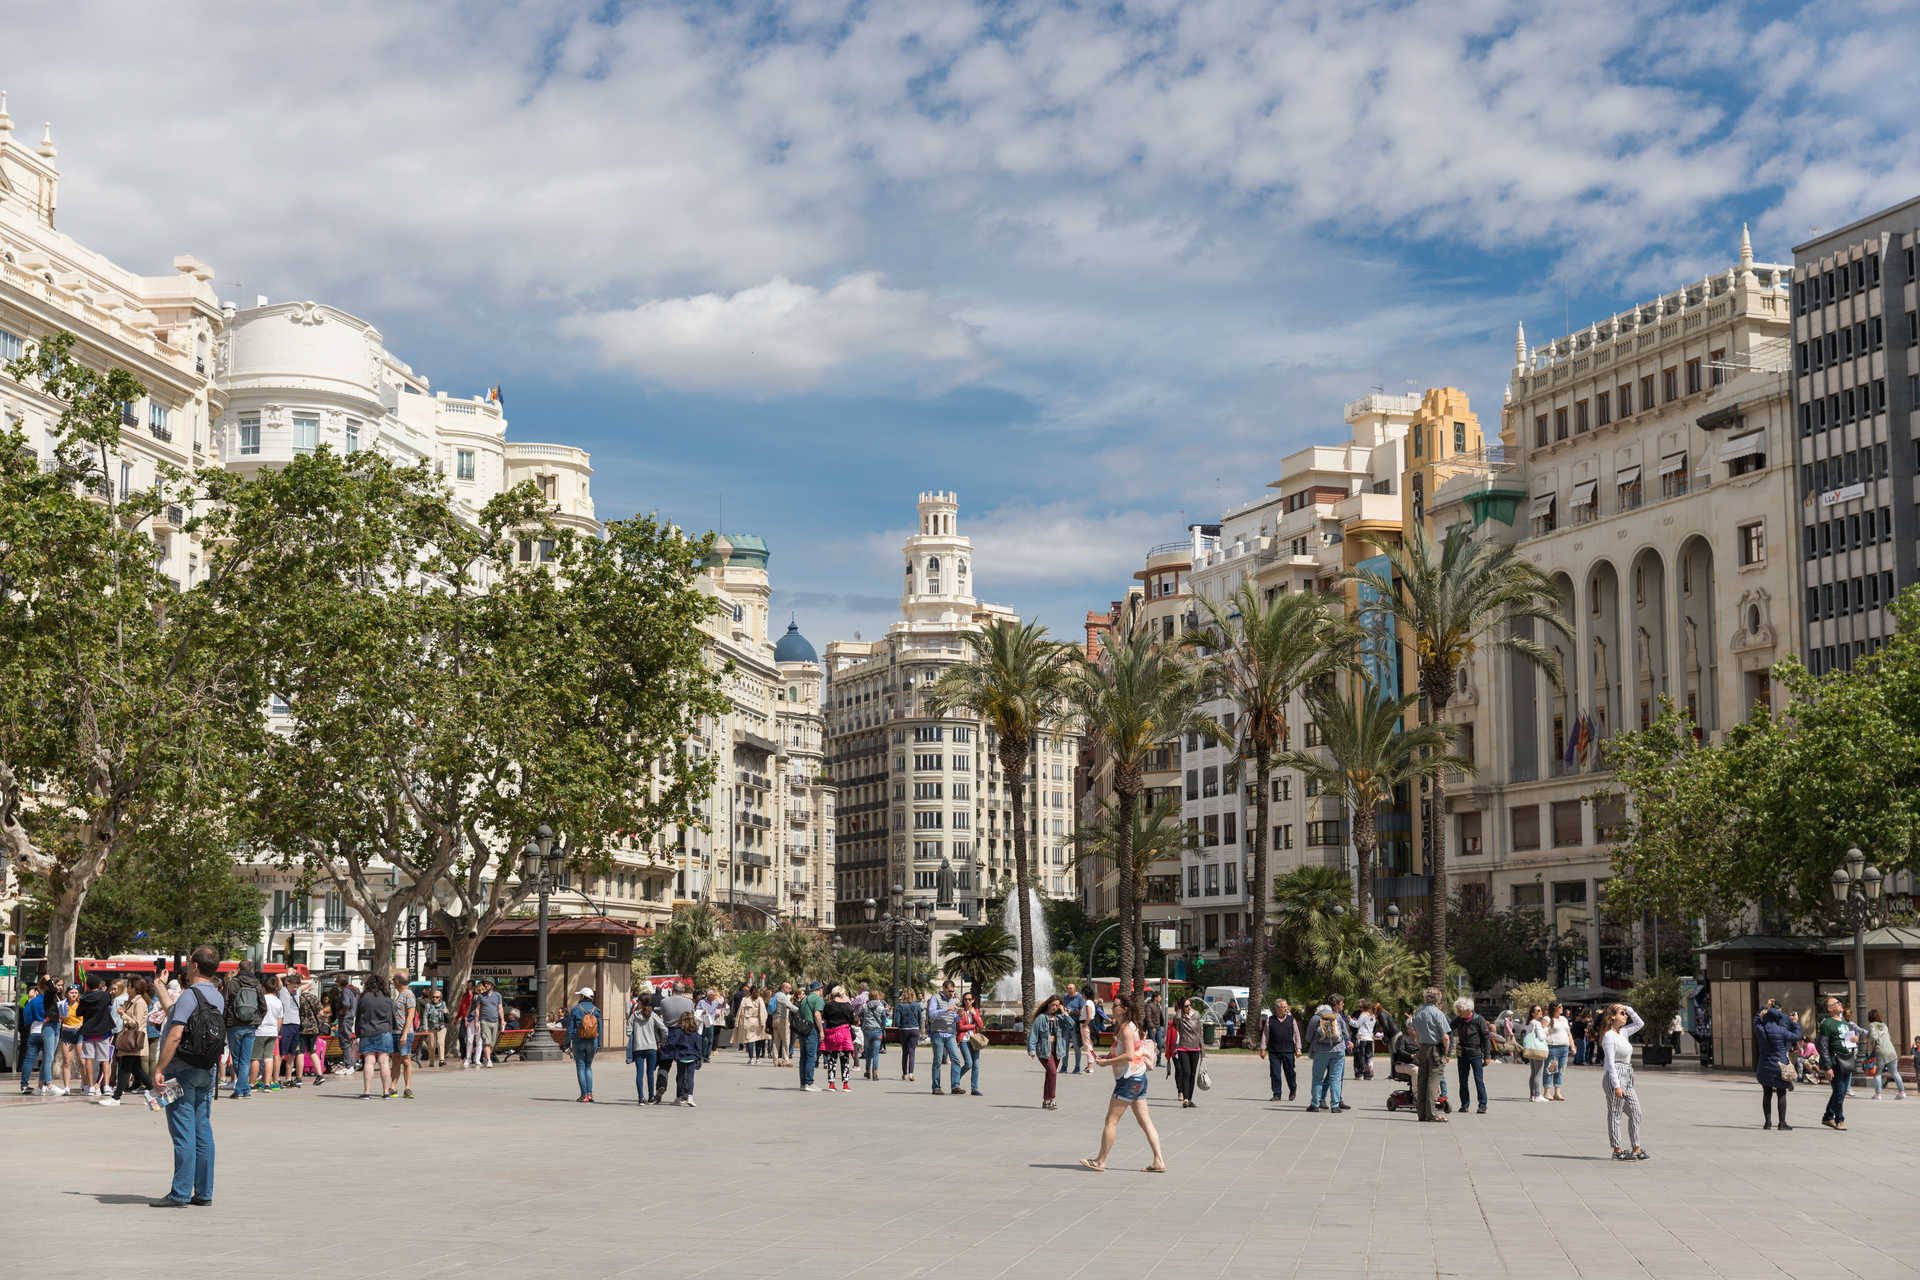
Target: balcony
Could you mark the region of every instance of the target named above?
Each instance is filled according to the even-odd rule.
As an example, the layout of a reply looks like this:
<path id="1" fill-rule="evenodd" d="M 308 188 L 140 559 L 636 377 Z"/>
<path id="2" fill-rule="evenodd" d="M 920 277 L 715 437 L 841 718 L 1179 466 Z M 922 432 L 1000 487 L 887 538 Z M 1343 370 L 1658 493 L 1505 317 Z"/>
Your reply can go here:
<path id="1" fill-rule="evenodd" d="M 184 525 L 185 515 L 183 507 L 177 504 L 168 504 L 156 513 L 153 522 L 154 532 L 176 532 Z"/>
<path id="2" fill-rule="evenodd" d="M 160 441 L 170 443 L 173 439 L 173 433 L 169 427 L 149 423 L 149 431 L 152 436 Z"/>

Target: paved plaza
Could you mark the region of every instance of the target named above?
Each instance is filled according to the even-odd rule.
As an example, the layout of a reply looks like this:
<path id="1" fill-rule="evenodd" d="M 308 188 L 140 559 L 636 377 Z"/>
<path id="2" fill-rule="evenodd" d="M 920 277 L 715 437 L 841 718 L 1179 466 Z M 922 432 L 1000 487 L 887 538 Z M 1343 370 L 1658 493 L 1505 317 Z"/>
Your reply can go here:
<path id="1" fill-rule="evenodd" d="M 1574 1070 L 1565 1104 L 1528 1104 L 1524 1067 L 1494 1067 L 1492 1111 L 1430 1126 L 1384 1109 L 1387 1080 L 1350 1085 L 1351 1113 L 1331 1116 L 1268 1104 L 1265 1065 L 1246 1055 L 1213 1058 L 1214 1089 L 1185 1111 L 1157 1072 L 1151 1093 L 1171 1172 L 1145 1175 L 1146 1147 L 1129 1119 L 1105 1175 L 1074 1166 L 1094 1150 L 1110 1077 L 1062 1078 L 1060 1111 L 1039 1110 L 1040 1072 L 1014 1050 L 988 1052 L 982 1097 L 930 1097 L 926 1082 L 856 1082 L 853 1094 L 800 1094 L 791 1071 L 746 1065 L 724 1049 L 699 1077 L 697 1110 L 633 1105 L 630 1070 L 615 1058 L 598 1069 L 598 1106 L 576 1105 L 569 1062 L 427 1074 L 416 1101 L 360 1102 L 355 1081 L 217 1104 L 217 1203 L 209 1210 L 152 1211 L 170 1170 L 163 1118 L 133 1103 L 115 1110 L 54 1098 L 0 1100 L 0 1186 L 12 1225 L 0 1273 L 51 1280 L 119 1273 L 162 1277 L 233 1272 L 414 1280 L 481 1273 L 637 1277 L 1168 1277 L 1889 1277 L 1914 1275 L 1920 1254 L 1914 1192 L 1920 1181 L 1920 1101 L 1852 1099 L 1847 1134 L 1818 1126 L 1825 1089 L 1794 1093 L 1794 1133 L 1760 1131 L 1758 1091 L 1750 1078 L 1642 1071 L 1649 1162 L 1610 1161 L 1597 1072 Z"/>

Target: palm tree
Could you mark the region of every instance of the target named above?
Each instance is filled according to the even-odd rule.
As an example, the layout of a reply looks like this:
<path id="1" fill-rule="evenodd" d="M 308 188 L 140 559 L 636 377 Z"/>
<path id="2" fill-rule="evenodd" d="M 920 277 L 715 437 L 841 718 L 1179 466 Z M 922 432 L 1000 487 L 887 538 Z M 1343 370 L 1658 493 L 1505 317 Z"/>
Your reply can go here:
<path id="1" fill-rule="evenodd" d="M 1036 996 L 1032 908 L 1032 877 L 1028 854 L 1026 768 L 1037 736 L 1060 724 L 1070 663 L 1067 647 L 1048 639 L 1044 625 L 1001 620 L 965 637 L 973 653 L 969 661 L 947 668 L 927 698 L 928 709 L 938 717 L 957 710 L 975 716 L 995 738 L 996 751 L 1011 801 L 1019 941 L 1022 1017 L 1030 1016 Z"/>
<path id="2" fill-rule="evenodd" d="M 1283 940 L 1286 957 L 1297 963 L 1324 967 L 1327 957 L 1337 949 L 1337 941 L 1349 916 L 1350 879 L 1340 868 L 1307 865 L 1275 877 L 1272 886 L 1276 931 Z"/>
<path id="3" fill-rule="evenodd" d="M 796 980 L 803 978 L 813 966 L 820 949 L 820 938 L 816 933 L 795 921 L 790 920 L 783 923 L 769 935 L 763 954 L 770 966 L 783 977 Z"/>
<path id="4" fill-rule="evenodd" d="M 984 925 L 955 932 L 943 941 L 941 951 L 947 971 L 963 973 L 970 981 L 977 999 L 982 999 L 1002 979 L 1015 970 L 1016 964 L 1011 954 L 1014 948 L 1014 938 L 999 925 Z"/>
<path id="5" fill-rule="evenodd" d="M 1347 667 L 1359 629 L 1335 613 L 1336 598 L 1317 592 L 1284 592 L 1267 601 L 1249 580 L 1224 602 L 1199 597 L 1207 619 L 1183 638 L 1183 645 L 1198 656 L 1204 686 L 1233 701 L 1238 713 L 1234 745 L 1238 755 L 1253 762 L 1255 819 L 1246 829 L 1253 864 L 1248 876 L 1252 946 L 1249 1005 L 1252 1010 L 1264 1009 L 1270 938 L 1267 927 L 1267 893 L 1269 881 L 1270 781 L 1276 753 L 1285 750 L 1289 741 L 1288 708 L 1295 693 Z"/>
<path id="6" fill-rule="evenodd" d="M 1358 567 L 1344 576 L 1373 590 L 1412 642 L 1417 657 L 1419 693 L 1426 699 L 1428 721 L 1439 724 L 1455 691 L 1458 670 L 1480 646 L 1488 645 L 1516 654 L 1545 671 L 1557 688 L 1562 680 L 1557 658 L 1545 645 L 1528 635 L 1515 635 L 1509 623 L 1536 620 L 1570 638 L 1572 633 L 1551 584 L 1536 566 L 1516 555 L 1515 548 L 1474 540 L 1468 530 L 1459 526 L 1448 530 L 1437 553 L 1423 532 L 1413 531 L 1401 544 L 1387 548 L 1392 577 Z M 1434 901 L 1444 903 L 1446 891 L 1446 851 L 1441 778 L 1434 777 L 1426 813 Z M 1444 986 L 1447 969 L 1445 912 L 1434 911 L 1430 977 L 1435 984 Z"/>
<path id="7" fill-rule="evenodd" d="M 1404 728 L 1404 715 L 1419 695 L 1396 699 L 1381 695 L 1364 678 L 1354 699 L 1328 685 L 1315 686 L 1306 696 L 1326 752 L 1293 750 L 1281 754 L 1277 763 L 1298 770 L 1318 783 L 1322 791 L 1344 800 L 1352 808 L 1358 917 L 1365 927 L 1373 924 L 1370 897 L 1372 859 L 1377 845 L 1377 811 L 1392 802 L 1396 787 L 1411 786 L 1422 778 L 1437 779 L 1442 769 L 1471 769 L 1471 762 L 1451 752 L 1448 734 L 1434 723 Z"/>
<path id="8" fill-rule="evenodd" d="M 1141 629 L 1120 637 L 1111 632 L 1101 635 L 1099 657 L 1095 660 L 1076 650 L 1074 674 L 1068 696 L 1086 739 L 1100 749 L 1112 774 L 1121 924 L 1121 990 L 1138 1014 L 1138 997 L 1145 980 L 1145 957 L 1139 934 L 1143 889 L 1132 853 L 1135 809 L 1149 756 L 1161 744 L 1190 732 L 1217 732 L 1218 727 L 1199 714 L 1200 687 L 1189 665 Z"/>
<path id="9" fill-rule="evenodd" d="M 1120 827 L 1119 808 L 1115 797 L 1102 802 L 1094 821 L 1081 827 L 1075 837 L 1077 849 L 1072 859 L 1076 864 L 1111 864 L 1117 871 L 1123 856 L 1131 859 L 1134 883 L 1144 885 L 1147 869 L 1161 858 L 1176 858 L 1193 843 L 1175 806 L 1142 807 L 1133 813 L 1130 833 L 1123 837 Z"/>
<path id="10" fill-rule="evenodd" d="M 697 904 L 677 911 L 667 925 L 656 934 L 654 945 L 662 961 L 670 972 L 691 977 L 700 961 L 722 949 L 722 928 L 719 914 L 707 905 Z"/>

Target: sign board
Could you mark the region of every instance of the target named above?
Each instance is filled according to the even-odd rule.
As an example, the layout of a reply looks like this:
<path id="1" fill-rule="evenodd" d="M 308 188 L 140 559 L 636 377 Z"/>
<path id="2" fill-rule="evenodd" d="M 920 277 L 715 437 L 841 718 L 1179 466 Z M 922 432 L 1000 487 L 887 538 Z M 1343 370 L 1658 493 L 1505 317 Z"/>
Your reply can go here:
<path id="1" fill-rule="evenodd" d="M 1159 933 L 1158 948 L 1164 952 L 1172 952 L 1178 948 L 1178 936 L 1177 929 L 1171 928 L 1160 928 Z"/>
<path id="2" fill-rule="evenodd" d="M 472 969 L 472 977 L 494 979 L 505 978 L 530 977 L 534 976 L 535 966 L 531 964 L 475 964 Z"/>
<path id="3" fill-rule="evenodd" d="M 7 965 L 0 965 L 0 977 L 11 977 L 16 976 L 17 970 L 15 966 Z"/>
<path id="4" fill-rule="evenodd" d="M 1827 507 L 1859 499 L 1866 495 L 1866 485 L 1859 482 L 1820 494 L 1820 506 Z"/>

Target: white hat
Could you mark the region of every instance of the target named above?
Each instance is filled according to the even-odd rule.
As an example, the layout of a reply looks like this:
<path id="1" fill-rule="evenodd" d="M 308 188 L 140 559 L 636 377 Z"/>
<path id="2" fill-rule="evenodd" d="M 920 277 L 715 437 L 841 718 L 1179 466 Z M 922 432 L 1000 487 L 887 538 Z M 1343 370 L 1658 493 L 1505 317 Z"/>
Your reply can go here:
<path id="1" fill-rule="evenodd" d="M 577 993 L 577 994 L 591 998 L 594 994 L 591 988 L 581 988 Z"/>

